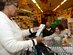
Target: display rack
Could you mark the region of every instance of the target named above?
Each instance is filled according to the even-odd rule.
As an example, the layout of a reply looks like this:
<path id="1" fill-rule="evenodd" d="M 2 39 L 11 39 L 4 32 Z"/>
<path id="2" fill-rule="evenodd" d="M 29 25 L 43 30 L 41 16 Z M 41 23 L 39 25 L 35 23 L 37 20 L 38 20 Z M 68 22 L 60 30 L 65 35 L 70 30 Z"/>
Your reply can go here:
<path id="1" fill-rule="evenodd" d="M 68 25 L 68 26 L 70 30 L 72 35 L 73 35 L 73 22 L 69 22 Z"/>

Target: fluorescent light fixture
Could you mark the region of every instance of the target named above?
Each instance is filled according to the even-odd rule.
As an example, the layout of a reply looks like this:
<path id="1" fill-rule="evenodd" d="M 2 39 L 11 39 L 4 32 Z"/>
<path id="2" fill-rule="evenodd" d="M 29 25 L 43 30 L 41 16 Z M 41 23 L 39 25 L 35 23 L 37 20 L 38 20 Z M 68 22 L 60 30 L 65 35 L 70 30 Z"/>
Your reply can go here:
<path id="1" fill-rule="evenodd" d="M 41 10 L 39 11 L 44 12 L 42 10 L 36 2 L 36 6 Z"/>
<path id="2" fill-rule="evenodd" d="M 65 1 L 61 2 L 61 5 L 65 3 L 67 0 L 63 0 Z"/>
<path id="3" fill-rule="evenodd" d="M 34 3 L 36 3 L 36 1 L 34 0 L 31 1 Z"/>
<path id="4" fill-rule="evenodd" d="M 33 13 L 31 11 L 24 9 L 19 9 L 22 11 L 28 12 L 29 13 Z"/>
<path id="5" fill-rule="evenodd" d="M 52 11 L 54 11 L 60 7 L 60 5 L 59 5 Z"/>
<path id="6" fill-rule="evenodd" d="M 53 11 L 57 10 L 60 6 L 66 2 L 68 0 L 63 0 L 63 2 L 60 2 L 62 3 L 58 5 Z"/>
<path id="7" fill-rule="evenodd" d="M 44 12 L 42 10 L 36 1 L 37 0 L 32 0 L 32 2 L 36 4 L 36 6 L 41 10 L 39 11 Z"/>

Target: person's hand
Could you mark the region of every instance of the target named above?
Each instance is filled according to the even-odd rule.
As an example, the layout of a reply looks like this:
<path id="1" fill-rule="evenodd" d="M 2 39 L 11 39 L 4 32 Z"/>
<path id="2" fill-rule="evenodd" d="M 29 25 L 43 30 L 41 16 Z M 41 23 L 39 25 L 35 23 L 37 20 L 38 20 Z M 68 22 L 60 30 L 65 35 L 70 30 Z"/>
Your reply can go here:
<path id="1" fill-rule="evenodd" d="M 35 38 L 37 42 L 42 42 L 46 39 L 43 38 Z"/>

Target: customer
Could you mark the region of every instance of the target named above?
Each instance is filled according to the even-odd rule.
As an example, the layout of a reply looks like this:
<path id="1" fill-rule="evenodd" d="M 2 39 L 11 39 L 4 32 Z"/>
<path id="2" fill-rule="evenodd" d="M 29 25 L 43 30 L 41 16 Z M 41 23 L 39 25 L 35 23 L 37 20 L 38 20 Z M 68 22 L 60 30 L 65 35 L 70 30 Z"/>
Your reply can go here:
<path id="1" fill-rule="evenodd" d="M 43 41 L 43 38 L 36 38 L 32 40 L 24 41 L 23 38 L 28 35 L 29 35 L 33 32 L 36 32 L 37 31 L 37 27 L 35 28 L 25 30 L 21 30 L 17 25 L 16 23 L 12 22 L 10 18 L 14 16 L 16 16 L 16 15 L 18 11 L 17 6 L 17 2 L 16 1 L 18 0 L 10 0 L 4 1 L 6 0 L 1 0 L 0 3 L 0 55 L 15 55 L 19 52 L 24 49 L 24 50 L 28 48 L 31 48 L 33 45 L 33 41 L 36 46 L 37 42 L 39 42 Z"/>
<path id="2" fill-rule="evenodd" d="M 62 39 L 64 35 L 60 32 L 62 31 L 58 25 L 55 29 L 55 31 L 52 35 L 44 37 L 45 40 L 48 40 L 53 42 L 52 46 L 61 46 L 62 45 L 61 41 L 62 43 Z M 50 42 L 49 41 L 49 43 L 50 43 Z M 51 47 L 51 44 L 50 45 Z"/>
<path id="3" fill-rule="evenodd" d="M 48 22 L 46 22 L 45 27 L 42 32 L 42 35 L 43 37 L 52 35 L 54 32 L 54 28 L 51 28 L 51 24 Z"/>

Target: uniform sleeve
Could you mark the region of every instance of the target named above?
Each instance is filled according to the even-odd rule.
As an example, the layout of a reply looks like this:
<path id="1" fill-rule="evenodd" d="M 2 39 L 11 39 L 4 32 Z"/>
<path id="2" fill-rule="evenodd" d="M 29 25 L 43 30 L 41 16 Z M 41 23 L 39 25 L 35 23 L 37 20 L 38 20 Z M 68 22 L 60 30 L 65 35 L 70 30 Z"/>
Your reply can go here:
<path id="1" fill-rule="evenodd" d="M 22 30 L 22 33 L 23 37 L 28 36 L 32 33 L 29 32 L 29 29 L 25 29 L 27 30 Z"/>
<path id="2" fill-rule="evenodd" d="M 29 35 L 35 32 L 33 30 L 32 28 L 30 29 L 22 30 L 22 33 L 24 37 Z"/>
<path id="3" fill-rule="evenodd" d="M 16 40 L 13 32 L 11 28 L 8 23 L 4 22 L 0 22 L 0 42 L 5 49 L 10 52 L 13 53 L 17 52 L 23 49 L 29 48 L 33 46 L 33 42 L 31 40 L 25 41 L 18 41 Z M 35 38 L 34 41 L 36 42 Z M 27 30 L 28 34 L 30 33 L 28 32 Z"/>

